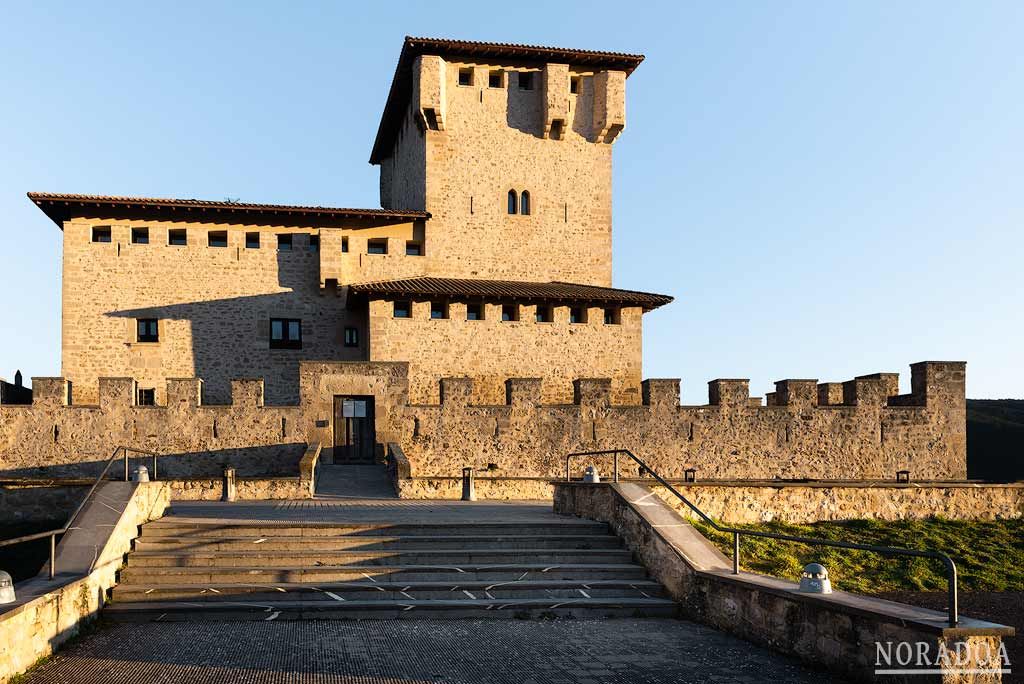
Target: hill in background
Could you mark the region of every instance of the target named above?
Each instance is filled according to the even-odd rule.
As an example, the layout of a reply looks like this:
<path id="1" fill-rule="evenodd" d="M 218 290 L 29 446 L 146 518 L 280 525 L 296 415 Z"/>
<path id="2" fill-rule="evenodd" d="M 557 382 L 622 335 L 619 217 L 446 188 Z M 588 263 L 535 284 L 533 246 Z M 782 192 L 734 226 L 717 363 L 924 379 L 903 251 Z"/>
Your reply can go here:
<path id="1" fill-rule="evenodd" d="M 1024 480 L 1024 400 L 1011 399 L 985 400 L 967 399 L 967 436 L 968 478 L 1005 482 Z"/>

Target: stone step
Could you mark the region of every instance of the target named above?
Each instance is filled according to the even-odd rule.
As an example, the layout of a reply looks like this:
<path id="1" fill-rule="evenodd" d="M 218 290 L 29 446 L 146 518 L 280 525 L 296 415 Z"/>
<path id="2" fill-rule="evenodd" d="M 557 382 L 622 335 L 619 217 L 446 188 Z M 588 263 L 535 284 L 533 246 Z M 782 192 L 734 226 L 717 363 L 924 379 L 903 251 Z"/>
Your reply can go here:
<path id="1" fill-rule="evenodd" d="M 326 582 L 363 581 L 424 582 L 447 582 L 453 584 L 472 581 L 490 582 L 528 580 L 577 580 L 582 581 L 602 579 L 646 579 L 645 567 L 633 563 L 619 564 L 608 563 L 544 564 L 518 562 L 502 564 L 465 564 L 457 568 L 449 565 L 373 565 L 338 567 L 283 567 L 271 568 L 255 566 L 219 567 L 141 567 L 130 565 L 119 572 L 120 583 L 139 585 L 163 585 L 207 583 L 273 583 L 284 582 L 316 584 Z"/>
<path id="2" fill-rule="evenodd" d="M 235 551 L 213 552 L 187 550 L 163 552 L 138 551 L 129 554 L 128 567 L 212 567 L 223 568 L 240 566 L 269 568 L 303 566 L 317 566 L 428 565 L 458 567 L 465 564 L 497 564 L 521 562 L 526 557 L 533 563 L 570 564 L 577 563 L 629 563 L 632 559 L 632 553 L 624 549 L 484 549 L 474 550 L 346 551 Z"/>
<path id="3" fill-rule="evenodd" d="M 367 536 L 371 537 L 446 536 L 491 536 L 514 535 L 544 536 L 549 535 L 609 535 L 608 524 L 571 518 L 555 522 L 492 522 L 482 523 L 460 522 L 415 524 L 411 523 L 367 523 L 363 524 L 331 523 L 260 522 L 256 523 L 185 521 L 173 518 L 164 518 L 142 526 L 141 538 L 162 537 L 264 537 L 277 536 L 312 537 Z"/>
<path id="4" fill-rule="evenodd" d="M 253 621 L 317 619 L 381 619 L 442 617 L 447 618 L 468 618 L 613 617 L 674 617 L 678 615 L 678 605 L 671 600 L 660 598 L 580 598 L 569 599 L 537 598 L 513 600 L 493 599 L 368 601 L 185 602 L 169 601 L 165 602 L 113 603 L 107 606 L 104 613 L 110 619 L 122 621 L 180 621 L 235 620 Z"/>
<path id="5" fill-rule="evenodd" d="M 263 552 L 301 550 L 436 550 L 459 549 L 616 549 L 622 547 L 621 539 L 611 535 L 508 535 L 496 536 L 476 535 L 367 536 L 315 537 L 275 535 L 266 536 L 182 537 L 147 536 L 135 541 L 135 550 L 142 552 L 184 550 L 214 552 L 257 549 Z"/>
<path id="6" fill-rule="evenodd" d="M 288 600 L 316 601 L 391 600 L 439 600 L 541 598 L 608 598 L 612 597 L 649 598 L 665 597 L 661 584 L 650 580 L 627 579 L 623 580 L 533 580 L 517 582 L 375 582 L 327 582 L 314 585 L 298 583 L 253 584 L 249 583 L 152 585 L 146 584 L 121 584 L 113 590 L 114 602 L 199 601 L 237 601 L 256 602 Z"/>

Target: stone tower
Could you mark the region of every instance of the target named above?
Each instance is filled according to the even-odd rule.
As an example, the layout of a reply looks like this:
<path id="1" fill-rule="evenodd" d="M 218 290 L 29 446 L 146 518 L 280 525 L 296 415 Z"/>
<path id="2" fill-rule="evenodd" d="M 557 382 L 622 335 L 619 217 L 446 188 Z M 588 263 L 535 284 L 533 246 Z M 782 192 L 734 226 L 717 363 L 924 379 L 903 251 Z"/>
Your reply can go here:
<path id="1" fill-rule="evenodd" d="M 625 81 L 644 57 L 636 55 L 432 39 L 406 38 L 370 160 L 380 166 L 381 203 L 385 209 L 420 209 L 431 213 L 425 240 L 428 273 L 450 277 L 569 282 L 605 286 L 611 285 L 612 145 L 625 126 Z"/>

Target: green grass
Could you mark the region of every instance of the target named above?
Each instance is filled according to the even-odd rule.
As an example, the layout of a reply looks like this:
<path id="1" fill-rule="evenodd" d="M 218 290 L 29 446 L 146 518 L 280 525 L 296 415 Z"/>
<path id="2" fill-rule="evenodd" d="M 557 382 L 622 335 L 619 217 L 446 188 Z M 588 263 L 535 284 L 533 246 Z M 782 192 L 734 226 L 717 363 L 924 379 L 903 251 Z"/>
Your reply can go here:
<path id="1" fill-rule="evenodd" d="M 741 528 L 859 543 L 941 551 L 950 556 L 957 565 L 960 590 L 965 591 L 1024 591 L 1024 520 L 982 521 L 960 521 L 933 518 L 924 520 L 891 521 L 859 520 L 814 523 L 801 525 L 777 522 L 736 526 Z M 935 559 L 888 556 L 862 551 L 824 547 L 816 547 L 764 538 L 741 537 L 741 566 L 743 570 L 798 580 L 803 566 L 811 562 L 821 562 L 828 570 L 834 588 L 860 593 L 906 590 L 944 590 L 946 586 L 944 564 Z M 717 532 L 703 522 L 694 522 L 695 527 L 716 544 L 731 558 L 732 535 Z"/>

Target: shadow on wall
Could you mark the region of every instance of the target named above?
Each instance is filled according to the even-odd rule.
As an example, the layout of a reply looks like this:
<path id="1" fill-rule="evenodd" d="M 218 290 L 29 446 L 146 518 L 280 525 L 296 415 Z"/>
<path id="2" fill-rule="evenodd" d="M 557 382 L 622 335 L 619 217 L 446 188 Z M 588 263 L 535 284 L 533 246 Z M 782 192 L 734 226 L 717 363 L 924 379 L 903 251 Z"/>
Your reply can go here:
<path id="1" fill-rule="evenodd" d="M 157 460 L 157 479 L 179 479 L 222 476 L 223 468 L 229 466 L 235 468 L 239 477 L 259 476 L 276 476 L 297 477 L 299 473 L 299 463 L 306 448 L 305 444 L 292 443 L 208 451 L 161 454 Z M 106 463 L 106 457 L 79 462 L 0 470 L 0 477 L 19 478 L 96 478 Z M 152 457 L 131 458 L 129 467 L 130 473 L 141 464 L 152 469 Z M 123 459 L 112 464 L 110 472 L 114 478 L 123 477 Z"/>
<path id="2" fill-rule="evenodd" d="M 230 385 L 231 379 L 264 377 L 267 405 L 295 404 L 299 398 L 299 362 L 308 360 L 331 361 L 358 361 L 366 358 L 365 333 L 361 347 L 347 348 L 342 345 L 345 322 L 366 331 L 366 311 L 347 311 L 344 298 L 319 294 L 319 254 L 310 250 L 307 236 L 292 232 L 292 248 L 288 251 L 279 250 L 274 233 L 263 232 L 261 249 L 277 249 L 277 285 L 290 291 L 208 300 L 107 312 L 106 316 L 130 319 L 154 318 L 160 321 L 160 341 L 157 345 L 131 343 L 129 369 L 159 367 L 161 375 L 155 386 L 162 387 L 164 377 L 198 377 L 203 379 L 203 402 L 207 404 L 227 404 L 231 401 Z M 270 347 L 270 322 L 272 318 L 301 320 L 302 335 L 301 348 L 274 349 Z M 166 321 L 186 321 L 191 334 L 167 328 Z M 205 231 L 194 231 L 197 240 L 206 240 Z M 143 387 L 150 383 L 150 379 L 137 378 Z M 134 341 L 135 327 L 129 325 L 129 334 Z M 235 248 L 211 248 L 232 253 Z"/>

